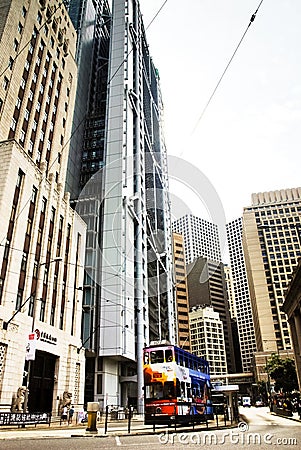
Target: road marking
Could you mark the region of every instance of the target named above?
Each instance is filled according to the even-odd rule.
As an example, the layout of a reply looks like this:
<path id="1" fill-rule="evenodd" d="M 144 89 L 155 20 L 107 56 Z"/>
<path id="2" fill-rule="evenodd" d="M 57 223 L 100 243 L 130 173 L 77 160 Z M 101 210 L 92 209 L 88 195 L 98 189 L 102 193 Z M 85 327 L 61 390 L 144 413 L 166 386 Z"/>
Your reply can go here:
<path id="1" fill-rule="evenodd" d="M 117 446 L 121 446 L 122 445 L 120 440 L 119 436 L 115 436 L 116 444 Z"/>

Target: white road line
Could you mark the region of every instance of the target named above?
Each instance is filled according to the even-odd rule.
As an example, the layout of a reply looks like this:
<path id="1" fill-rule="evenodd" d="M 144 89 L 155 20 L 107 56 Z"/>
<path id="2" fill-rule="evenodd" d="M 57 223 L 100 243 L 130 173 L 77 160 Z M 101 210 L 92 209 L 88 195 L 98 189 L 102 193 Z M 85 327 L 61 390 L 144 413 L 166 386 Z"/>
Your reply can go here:
<path id="1" fill-rule="evenodd" d="M 122 445 L 120 440 L 119 436 L 115 436 L 116 444 L 117 446 L 121 446 Z"/>

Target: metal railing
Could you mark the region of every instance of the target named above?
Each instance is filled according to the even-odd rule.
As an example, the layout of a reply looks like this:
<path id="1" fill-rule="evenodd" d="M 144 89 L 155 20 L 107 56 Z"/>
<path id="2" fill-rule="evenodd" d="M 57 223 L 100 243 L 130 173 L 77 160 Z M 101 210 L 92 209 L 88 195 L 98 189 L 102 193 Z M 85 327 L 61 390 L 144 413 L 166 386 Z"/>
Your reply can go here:
<path id="1" fill-rule="evenodd" d="M 48 424 L 50 427 L 52 414 L 50 413 L 25 413 L 19 412 L 15 413 L 9 412 L 0 412 L 0 426 L 14 426 L 12 425 L 20 426 L 31 425 L 44 424 Z"/>

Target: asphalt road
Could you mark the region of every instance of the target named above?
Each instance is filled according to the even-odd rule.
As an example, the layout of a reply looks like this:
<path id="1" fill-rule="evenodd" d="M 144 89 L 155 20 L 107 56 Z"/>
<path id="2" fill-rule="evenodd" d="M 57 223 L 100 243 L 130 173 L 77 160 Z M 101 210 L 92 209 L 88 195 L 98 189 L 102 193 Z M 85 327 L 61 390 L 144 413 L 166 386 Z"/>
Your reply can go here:
<path id="1" fill-rule="evenodd" d="M 201 431 L 181 432 L 180 428 L 176 434 L 172 429 L 168 433 L 140 435 L 120 435 L 77 437 L 60 438 L 56 437 L 40 438 L 13 438 L 0 440 L 0 449 L 19 450 L 38 450 L 42 449 L 49 450 L 81 449 L 85 450 L 94 449 L 117 449 L 122 448 L 136 450 L 140 449 L 146 450 L 181 449 L 212 448 L 229 450 L 240 449 L 297 449 L 301 447 L 301 423 L 271 415 L 266 408 L 250 408 L 241 410 L 244 420 L 237 428 L 206 432 L 203 428 Z"/>

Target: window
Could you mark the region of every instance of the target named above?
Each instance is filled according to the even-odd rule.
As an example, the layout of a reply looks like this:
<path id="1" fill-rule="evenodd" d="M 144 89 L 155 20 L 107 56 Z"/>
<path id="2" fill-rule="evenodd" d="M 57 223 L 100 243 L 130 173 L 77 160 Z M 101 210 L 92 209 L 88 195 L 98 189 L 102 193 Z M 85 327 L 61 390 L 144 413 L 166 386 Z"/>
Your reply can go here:
<path id="1" fill-rule="evenodd" d="M 9 59 L 9 65 L 8 63 L 9 69 L 12 69 L 14 60 L 13 59 L 11 56 Z"/>
<path id="2" fill-rule="evenodd" d="M 15 38 L 14 40 L 14 50 L 17 51 L 19 43 L 18 42 Z"/>
<path id="3" fill-rule="evenodd" d="M 28 71 L 30 66 L 30 64 L 28 60 L 26 60 L 25 65 L 26 66 L 24 66 L 26 71 Z"/>
<path id="4" fill-rule="evenodd" d="M 26 82 L 24 78 L 22 78 L 21 81 L 20 85 L 23 90 L 25 87 Z"/>
<path id="5" fill-rule="evenodd" d="M 37 194 L 37 188 L 34 186 L 33 186 L 31 198 L 31 202 L 34 203 L 36 202 Z"/>
<path id="6" fill-rule="evenodd" d="M 42 16 L 40 12 L 38 12 L 37 18 L 37 22 L 41 25 L 42 20 Z"/>
<path id="7" fill-rule="evenodd" d="M 24 143 L 25 139 L 25 131 L 23 130 L 21 130 L 20 135 L 20 142 L 23 143 Z"/>
<path id="8" fill-rule="evenodd" d="M 37 128 L 37 123 L 34 119 L 32 127 L 35 132 Z"/>
<path id="9" fill-rule="evenodd" d="M 25 7 L 23 5 L 22 12 L 22 17 L 24 17 L 25 18 L 27 11 Z"/>
<path id="10" fill-rule="evenodd" d="M 49 30 L 47 26 L 45 24 L 44 29 L 44 33 L 47 37 L 48 35 Z"/>
<path id="11" fill-rule="evenodd" d="M 54 46 L 54 38 L 52 37 L 51 36 L 50 43 L 51 48 L 55 47 Z"/>
<path id="12" fill-rule="evenodd" d="M 13 117 L 10 128 L 14 131 L 16 128 L 16 121 Z"/>
<path id="13" fill-rule="evenodd" d="M 31 102 L 33 99 L 33 91 L 31 90 L 30 89 L 28 97 Z"/>
<path id="14" fill-rule="evenodd" d="M 21 100 L 18 96 L 16 103 L 16 108 L 19 109 L 20 109 L 21 104 Z"/>
<path id="15" fill-rule="evenodd" d="M 41 103 L 38 101 L 36 106 L 36 110 L 39 112 L 41 107 Z"/>
<path id="16" fill-rule="evenodd" d="M 7 89 L 9 82 L 8 78 L 6 77 L 4 77 L 3 84 L 3 89 L 6 90 L 7 90 Z"/>
<path id="17" fill-rule="evenodd" d="M 33 150 L 33 141 L 31 140 L 29 141 L 28 152 L 32 154 Z"/>

